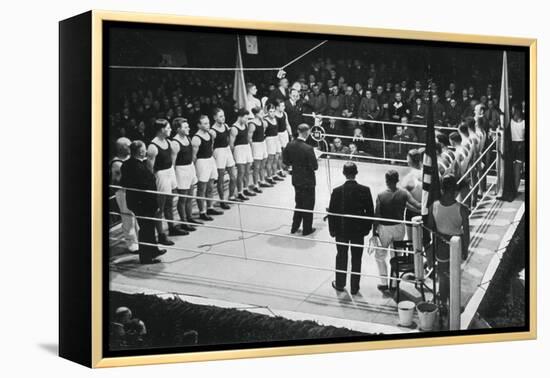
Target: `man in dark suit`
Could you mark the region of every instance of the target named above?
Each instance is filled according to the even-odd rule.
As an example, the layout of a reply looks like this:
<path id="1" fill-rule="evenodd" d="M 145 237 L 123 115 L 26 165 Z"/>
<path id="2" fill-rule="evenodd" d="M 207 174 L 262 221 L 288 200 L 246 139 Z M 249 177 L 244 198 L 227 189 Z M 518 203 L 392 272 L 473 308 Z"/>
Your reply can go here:
<path id="1" fill-rule="evenodd" d="M 157 246 L 144 245 L 140 243 L 156 244 L 158 243 L 155 234 L 155 229 L 156 221 L 138 217 L 149 217 L 154 218 L 158 210 L 158 202 L 156 194 L 127 190 L 126 195 L 127 206 L 138 218 L 139 232 L 138 237 L 140 244 L 139 247 L 139 256 L 141 264 L 152 264 L 160 261 L 155 258 L 167 252 L 164 250 L 160 250 Z M 140 141 L 134 141 L 130 146 L 131 157 L 122 164 L 121 171 L 121 187 L 157 191 L 155 175 L 147 168 L 146 161 L 146 148 L 144 143 Z"/>
<path id="2" fill-rule="evenodd" d="M 371 220 L 329 215 L 328 219 L 330 235 L 335 238 L 337 243 L 336 270 L 346 271 L 348 263 L 348 249 L 351 242 L 351 265 L 352 273 L 350 278 L 351 294 L 354 295 L 358 293 L 359 289 L 364 237 L 370 232 L 372 225 Z M 343 173 L 346 178 L 346 182 L 333 190 L 328 211 L 332 214 L 343 214 L 372 217 L 374 213 L 373 201 L 369 187 L 358 184 L 355 179 L 358 172 L 356 164 L 352 162 L 346 162 L 343 168 Z M 337 272 L 335 281 L 332 282 L 332 287 L 338 291 L 344 291 L 347 279 L 347 273 Z"/>
<path id="3" fill-rule="evenodd" d="M 309 212 L 302 212 L 297 209 L 302 209 L 313 210 L 315 203 L 315 184 L 316 186 L 315 172 L 318 168 L 318 164 L 313 147 L 305 142 L 310 134 L 310 130 L 309 125 L 303 123 L 297 126 L 298 137 L 289 143 L 283 151 L 283 163 L 287 166 L 292 166 L 292 184 L 295 190 L 295 208 L 291 230 L 291 234 L 297 232 L 303 221 L 303 236 L 312 234 L 315 230 L 312 226 L 313 218 L 313 214 Z"/>

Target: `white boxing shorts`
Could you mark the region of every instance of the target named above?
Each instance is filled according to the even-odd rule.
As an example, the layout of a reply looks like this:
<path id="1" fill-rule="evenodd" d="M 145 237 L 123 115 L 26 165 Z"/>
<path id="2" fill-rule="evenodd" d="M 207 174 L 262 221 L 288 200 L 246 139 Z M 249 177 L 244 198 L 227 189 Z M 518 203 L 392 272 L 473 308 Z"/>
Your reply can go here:
<path id="1" fill-rule="evenodd" d="M 249 144 L 243 144 L 239 145 L 234 146 L 234 159 L 237 165 L 238 164 L 245 164 L 252 163 L 253 161 L 252 153 L 251 148 Z"/>
<path id="2" fill-rule="evenodd" d="M 231 150 L 229 146 L 226 147 L 214 149 L 213 153 L 213 157 L 216 163 L 217 169 L 224 169 L 229 168 L 235 166 L 235 162 Z"/>
<path id="3" fill-rule="evenodd" d="M 278 136 L 274 136 L 272 137 L 266 137 L 265 142 L 266 142 L 267 152 L 268 155 L 274 155 L 278 153 L 281 153 L 281 145 Z"/>
<path id="4" fill-rule="evenodd" d="M 192 185 L 193 185 L 197 182 L 197 178 L 194 164 L 192 163 L 187 165 L 176 165 L 175 170 L 177 182 L 177 189 L 182 190 L 186 190 L 190 189 Z"/>
<path id="5" fill-rule="evenodd" d="M 287 131 L 283 131 L 285 132 L 279 132 L 278 135 L 279 140 L 281 148 L 285 148 L 289 142 L 289 135 Z"/>
<path id="6" fill-rule="evenodd" d="M 173 189 L 177 188 L 177 182 L 174 168 L 170 166 L 170 168 L 158 171 L 155 173 L 157 190 L 164 193 L 172 193 Z"/>
<path id="7" fill-rule="evenodd" d="M 252 155 L 254 160 L 263 160 L 267 158 L 267 148 L 265 140 L 261 142 L 252 142 Z"/>
<path id="8" fill-rule="evenodd" d="M 216 163 L 213 157 L 202 159 L 197 159 L 195 163 L 196 173 L 197 178 L 199 182 L 207 182 L 211 180 L 214 180 L 218 178 L 218 174 L 217 170 Z"/>

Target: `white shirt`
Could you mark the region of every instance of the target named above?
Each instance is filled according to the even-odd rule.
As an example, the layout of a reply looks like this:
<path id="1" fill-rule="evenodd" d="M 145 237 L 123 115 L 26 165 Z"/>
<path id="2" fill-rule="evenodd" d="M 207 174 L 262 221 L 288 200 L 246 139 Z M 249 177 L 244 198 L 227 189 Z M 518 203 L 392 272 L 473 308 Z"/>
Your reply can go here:
<path id="1" fill-rule="evenodd" d="M 512 141 L 517 142 L 526 140 L 525 139 L 525 122 L 526 121 L 522 120 L 519 122 L 517 122 L 512 119 L 511 122 L 511 133 Z"/>

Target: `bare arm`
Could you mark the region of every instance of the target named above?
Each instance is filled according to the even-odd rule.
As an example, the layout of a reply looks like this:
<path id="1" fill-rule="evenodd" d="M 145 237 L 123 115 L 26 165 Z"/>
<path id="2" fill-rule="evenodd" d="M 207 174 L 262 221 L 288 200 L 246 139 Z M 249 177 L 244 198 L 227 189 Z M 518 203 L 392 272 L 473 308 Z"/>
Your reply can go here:
<path id="1" fill-rule="evenodd" d="M 252 142 L 252 138 L 256 128 L 256 126 L 253 122 L 249 122 L 248 127 L 248 143 L 251 144 Z"/>
<path id="2" fill-rule="evenodd" d="M 180 150 L 180 146 L 178 142 L 174 141 L 170 141 L 172 142 L 169 142 L 171 146 L 172 156 L 172 165 L 175 166 L 175 162 L 178 154 Z"/>
<path id="3" fill-rule="evenodd" d="M 152 144 L 150 144 L 147 150 L 147 167 L 148 167 L 150 171 L 154 173 L 154 166 L 156 158 L 158 154 L 158 150 L 156 146 Z"/>
<path id="4" fill-rule="evenodd" d="M 230 138 L 229 142 L 231 150 L 232 152 L 234 149 L 235 145 L 234 145 L 236 137 L 238 133 L 238 129 L 237 131 L 236 127 L 231 127 L 230 132 Z"/>
<path id="5" fill-rule="evenodd" d="M 122 163 L 118 161 L 117 161 L 111 164 L 111 184 L 115 185 L 119 185 L 121 180 L 122 172 L 121 174 L 121 169 Z"/>
<path id="6" fill-rule="evenodd" d="M 200 146 L 201 142 L 200 138 L 196 136 L 194 136 L 191 141 L 192 149 L 192 158 L 193 162 L 196 162 L 198 150 Z"/>
<path id="7" fill-rule="evenodd" d="M 420 202 L 419 202 L 415 200 L 410 192 L 406 191 L 407 195 L 407 206 L 411 206 L 413 210 L 419 211 L 421 206 Z"/>
<path id="8" fill-rule="evenodd" d="M 380 218 L 380 203 L 379 196 L 377 196 L 376 201 L 375 207 L 375 211 L 374 216 L 378 218 Z M 376 219 L 373 223 L 373 236 L 378 235 L 378 231 L 379 221 L 377 220 Z"/>
<path id="9" fill-rule="evenodd" d="M 288 116 L 287 116 L 286 112 L 284 112 L 285 116 L 286 128 L 287 133 L 288 131 L 289 137 L 292 141 L 292 130 L 290 124 L 288 120 Z"/>

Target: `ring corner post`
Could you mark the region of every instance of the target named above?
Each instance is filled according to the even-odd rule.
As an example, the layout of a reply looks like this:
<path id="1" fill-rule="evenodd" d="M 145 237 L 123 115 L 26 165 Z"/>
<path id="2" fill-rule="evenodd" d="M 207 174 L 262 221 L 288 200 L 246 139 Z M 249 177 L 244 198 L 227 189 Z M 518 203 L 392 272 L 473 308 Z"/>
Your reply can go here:
<path id="1" fill-rule="evenodd" d="M 462 242 L 460 236 L 453 236 L 450 241 L 450 255 L 449 268 L 450 272 L 449 315 L 449 330 L 460 330 L 461 322 L 460 323 L 461 313 L 461 244 Z"/>
<path id="2" fill-rule="evenodd" d="M 416 280 L 422 284 L 423 284 L 424 278 L 423 249 L 423 239 L 422 216 L 416 216 L 412 218 L 413 223 L 414 221 L 412 236 L 413 245 L 414 253 L 414 272 Z"/>

